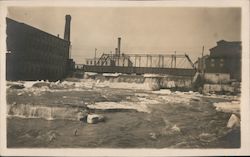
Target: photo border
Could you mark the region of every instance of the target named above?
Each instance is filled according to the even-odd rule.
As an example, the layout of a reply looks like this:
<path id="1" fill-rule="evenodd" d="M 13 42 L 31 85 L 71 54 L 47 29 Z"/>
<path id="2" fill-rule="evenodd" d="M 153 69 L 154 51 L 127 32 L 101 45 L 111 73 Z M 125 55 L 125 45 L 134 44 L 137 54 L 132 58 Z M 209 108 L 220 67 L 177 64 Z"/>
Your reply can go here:
<path id="1" fill-rule="evenodd" d="M 0 125 L 0 138 L 1 136 L 0 145 L 0 154 L 7 156 L 13 155 L 18 156 L 32 156 L 36 155 L 41 156 L 115 156 L 200 156 L 223 155 L 250 155 L 250 109 L 249 88 L 250 90 L 249 81 L 249 15 L 249 0 L 212 0 L 208 1 L 202 0 L 183 0 L 161 1 L 81 1 L 79 0 L 67 1 L 47 0 L 43 1 L 37 0 L 35 1 L 0 1 L 0 35 L 1 39 L 0 42 L 1 58 L 0 70 L 1 74 L 0 79 L 1 97 L 0 114 L 1 118 Z M 242 39 L 242 62 L 241 107 L 241 148 L 227 149 L 222 149 L 218 148 L 214 149 L 207 148 L 201 149 L 172 149 L 168 148 L 160 149 L 109 149 L 97 148 L 93 149 L 77 148 L 61 148 L 57 149 L 49 148 L 30 148 L 32 149 L 20 148 L 16 149 L 12 148 L 7 148 L 6 119 L 6 90 L 5 72 L 6 32 L 6 25 L 5 18 L 7 14 L 7 8 L 11 6 L 36 7 L 48 6 L 51 7 L 122 7 L 240 7 L 242 11 L 241 37 Z"/>

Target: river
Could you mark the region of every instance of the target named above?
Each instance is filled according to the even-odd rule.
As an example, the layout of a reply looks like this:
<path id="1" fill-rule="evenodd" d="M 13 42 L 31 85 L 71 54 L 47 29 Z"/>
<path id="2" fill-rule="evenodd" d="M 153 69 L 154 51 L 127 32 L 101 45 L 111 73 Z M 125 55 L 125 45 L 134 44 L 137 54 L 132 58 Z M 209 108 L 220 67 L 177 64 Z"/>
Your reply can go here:
<path id="1" fill-rule="evenodd" d="M 7 146 L 10 148 L 240 148 L 240 128 L 232 130 L 226 127 L 231 113 L 218 112 L 212 104 L 215 102 L 228 101 L 227 99 L 220 98 L 206 97 L 196 93 L 190 92 L 172 92 L 162 93 L 149 91 L 130 89 L 113 89 L 106 87 L 94 88 L 83 88 L 80 90 L 40 90 L 9 89 L 7 92 L 8 109 L 7 128 Z M 93 103 L 111 102 L 118 106 L 123 103 L 131 104 L 132 107 L 137 106 L 133 109 L 101 110 L 92 110 L 91 112 L 104 115 L 106 121 L 95 124 L 90 124 L 77 120 L 77 114 L 84 106 Z"/>

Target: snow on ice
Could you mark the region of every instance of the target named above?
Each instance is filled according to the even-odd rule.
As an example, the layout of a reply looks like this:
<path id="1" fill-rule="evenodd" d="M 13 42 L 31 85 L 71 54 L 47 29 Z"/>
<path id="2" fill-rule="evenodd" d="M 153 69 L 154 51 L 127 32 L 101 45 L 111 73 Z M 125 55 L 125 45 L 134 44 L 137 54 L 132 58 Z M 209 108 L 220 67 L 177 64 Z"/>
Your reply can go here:
<path id="1" fill-rule="evenodd" d="M 233 101 L 229 102 L 220 102 L 212 104 L 216 107 L 217 112 L 218 111 L 220 111 L 230 113 L 240 114 L 240 101 Z"/>

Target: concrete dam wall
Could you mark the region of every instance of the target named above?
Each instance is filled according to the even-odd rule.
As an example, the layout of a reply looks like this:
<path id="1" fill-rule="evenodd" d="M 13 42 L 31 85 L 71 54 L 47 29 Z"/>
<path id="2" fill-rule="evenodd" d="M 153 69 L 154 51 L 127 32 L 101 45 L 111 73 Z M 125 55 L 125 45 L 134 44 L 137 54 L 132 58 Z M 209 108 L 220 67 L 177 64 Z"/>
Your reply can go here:
<path id="1" fill-rule="evenodd" d="M 192 89 L 192 80 L 193 78 L 189 76 L 183 77 L 183 76 L 159 75 L 153 75 L 149 74 L 141 75 L 133 75 L 113 74 L 96 74 L 88 75 L 90 74 L 85 74 L 84 78 L 89 79 L 99 80 L 101 82 L 107 81 L 110 82 L 123 82 L 128 83 L 145 84 L 145 86 L 147 86 L 149 90 L 169 89 L 176 90 L 182 90 L 187 91 Z"/>

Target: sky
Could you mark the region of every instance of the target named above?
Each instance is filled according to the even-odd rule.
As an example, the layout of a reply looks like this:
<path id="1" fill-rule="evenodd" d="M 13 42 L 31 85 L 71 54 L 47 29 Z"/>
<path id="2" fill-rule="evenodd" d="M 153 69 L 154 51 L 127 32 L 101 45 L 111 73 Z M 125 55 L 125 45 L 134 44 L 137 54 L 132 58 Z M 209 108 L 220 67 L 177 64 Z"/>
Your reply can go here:
<path id="1" fill-rule="evenodd" d="M 121 36 L 121 52 L 126 54 L 135 53 L 144 53 L 167 54 L 176 52 L 178 54 L 187 53 L 194 62 L 202 53 L 202 45 L 206 48 L 204 54 L 209 54 L 209 49 L 216 46 L 216 42 L 220 40 L 233 41 L 241 41 L 241 8 L 229 8 L 175 7 L 9 7 L 7 16 L 13 19 L 27 24 L 40 29 L 54 35 L 58 34 L 63 37 L 65 22 L 65 15 L 70 14 L 72 18 L 71 23 L 71 45 L 72 43 L 71 57 L 79 64 L 84 64 L 86 58 L 90 58 L 94 57 L 95 47 L 97 50 L 97 57 L 104 53 L 108 53 L 113 52 L 117 46 L 117 38 Z"/>

